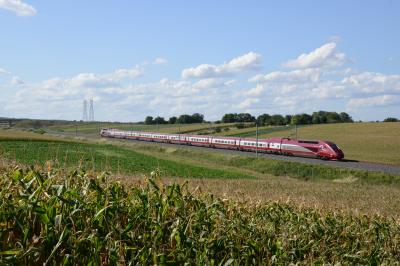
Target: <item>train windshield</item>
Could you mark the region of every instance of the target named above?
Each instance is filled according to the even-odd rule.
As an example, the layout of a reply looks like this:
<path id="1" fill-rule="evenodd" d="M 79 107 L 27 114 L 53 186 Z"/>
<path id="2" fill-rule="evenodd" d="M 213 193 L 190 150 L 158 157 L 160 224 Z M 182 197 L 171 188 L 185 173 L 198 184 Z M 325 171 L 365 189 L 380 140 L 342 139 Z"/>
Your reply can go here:
<path id="1" fill-rule="evenodd" d="M 335 144 L 330 144 L 330 146 L 336 151 L 341 149 Z"/>

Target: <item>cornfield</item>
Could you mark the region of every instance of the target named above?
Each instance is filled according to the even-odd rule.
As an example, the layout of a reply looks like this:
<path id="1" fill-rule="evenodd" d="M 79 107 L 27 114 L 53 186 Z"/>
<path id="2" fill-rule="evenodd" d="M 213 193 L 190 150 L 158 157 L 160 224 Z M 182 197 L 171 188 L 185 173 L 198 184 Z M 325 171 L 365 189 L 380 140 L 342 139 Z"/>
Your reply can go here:
<path id="1" fill-rule="evenodd" d="M 185 185 L 163 185 L 159 172 L 155 171 L 139 185 L 126 187 L 117 182 L 111 182 L 106 173 L 95 176 L 79 170 L 67 174 L 49 166 L 47 170 L 24 169 L 17 167 L 0 171 L 0 264 L 89 265 L 183 264 L 214 265 L 224 265 L 312 263 L 377 264 L 383 263 L 392 264 L 400 261 L 400 226 L 395 221 L 379 217 L 353 216 L 300 208 L 278 203 L 254 204 L 230 201 L 199 192 L 190 192 Z"/>

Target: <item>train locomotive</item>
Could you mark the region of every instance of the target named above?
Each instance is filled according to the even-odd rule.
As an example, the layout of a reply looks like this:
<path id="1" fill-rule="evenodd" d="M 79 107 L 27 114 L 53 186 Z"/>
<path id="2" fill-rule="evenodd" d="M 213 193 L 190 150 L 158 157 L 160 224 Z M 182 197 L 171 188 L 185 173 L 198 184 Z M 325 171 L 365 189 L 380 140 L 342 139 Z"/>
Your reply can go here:
<path id="1" fill-rule="evenodd" d="M 301 140 L 286 138 L 280 138 L 260 139 L 217 136 L 187 135 L 189 134 L 173 134 L 149 132 L 137 131 L 129 131 L 117 129 L 102 129 L 100 133 L 102 137 L 139 140 L 146 141 L 199 146 L 214 148 L 230 149 L 235 150 L 277 154 L 290 156 L 309 157 L 317 158 L 325 160 L 342 160 L 344 157 L 344 153 L 337 145 L 330 141 L 312 140 Z"/>

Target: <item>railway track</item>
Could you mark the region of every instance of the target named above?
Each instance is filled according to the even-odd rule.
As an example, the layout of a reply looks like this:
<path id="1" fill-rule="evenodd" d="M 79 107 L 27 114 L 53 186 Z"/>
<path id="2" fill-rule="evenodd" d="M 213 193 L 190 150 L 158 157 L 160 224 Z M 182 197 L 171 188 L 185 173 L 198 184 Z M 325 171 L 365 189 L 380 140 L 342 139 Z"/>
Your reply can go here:
<path id="1" fill-rule="evenodd" d="M 324 161 L 319 159 L 311 158 L 299 157 L 295 157 L 279 155 L 271 154 L 259 153 L 258 156 L 262 158 L 266 158 L 283 161 L 288 161 L 295 162 L 318 165 L 323 165 L 340 168 L 345 168 L 349 169 L 362 170 L 374 172 L 382 172 L 396 175 L 400 175 L 400 167 L 396 166 L 376 163 L 353 161 L 355 160 L 331 161 Z M 255 152 L 232 150 L 213 148 L 197 146 L 191 146 L 176 144 L 155 142 L 151 142 L 139 140 L 128 139 L 117 139 L 123 141 L 127 141 L 141 143 L 151 145 L 159 145 L 173 147 L 177 147 L 185 149 L 204 150 L 220 153 L 228 154 L 232 154 L 251 157 L 255 157 L 257 156 Z"/>

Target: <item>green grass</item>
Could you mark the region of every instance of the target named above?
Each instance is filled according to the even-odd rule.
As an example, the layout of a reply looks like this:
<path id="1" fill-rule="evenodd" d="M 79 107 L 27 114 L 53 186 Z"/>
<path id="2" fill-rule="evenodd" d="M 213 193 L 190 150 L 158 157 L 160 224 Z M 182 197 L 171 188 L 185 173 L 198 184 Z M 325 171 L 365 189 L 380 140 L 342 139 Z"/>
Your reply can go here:
<path id="1" fill-rule="evenodd" d="M 271 175 L 278 176 L 286 176 L 302 180 L 311 181 L 318 181 L 322 180 L 337 181 L 349 179 L 354 179 L 354 182 L 359 183 L 393 185 L 400 186 L 400 175 L 394 175 L 381 172 L 372 172 L 321 165 L 317 165 L 294 162 L 275 160 L 263 158 L 250 157 L 238 155 L 231 155 L 216 153 L 209 151 L 201 151 L 182 148 L 166 148 L 158 146 L 148 145 L 134 145 L 136 150 L 161 158 L 168 158 L 179 161 L 184 162 L 202 164 L 221 168 L 226 167 L 240 171 L 247 171 L 263 176 Z"/>
<path id="2" fill-rule="evenodd" d="M 211 178 L 250 178 L 252 177 L 239 171 L 229 171 L 216 168 L 208 168 L 191 164 L 174 161 L 163 158 L 158 158 L 121 147 L 113 145 L 92 144 L 72 142 L 35 140 L 28 141 L 24 140 L 0 140 L 0 156 L 9 160 L 13 160 L 26 165 L 42 164 L 48 160 L 57 167 L 76 167 L 77 165 L 93 171 L 110 171 L 121 174 L 128 174 L 149 173 L 155 169 L 159 169 L 165 176 L 182 177 Z"/>
<path id="3" fill-rule="evenodd" d="M 158 181 L 158 174 L 143 185 L 128 188 L 116 182 L 107 182 L 107 175 L 91 176 L 80 170 L 65 174 L 54 169 L 48 172 L 28 171 L 15 169 L 0 171 L 0 264 L 34 265 L 151 265 L 181 264 L 202 265 L 233 265 L 266 264 L 282 265 L 297 264 L 383 264 L 387 265 L 394 264 L 400 260 L 400 226 L 394 221 L 379 217 L 355 216 L 298 208 L 287 204 L 269 203 L 253 205 L 217 198 L 210 194 L 196 195 L 187 191 L 185 186 L 175 184 L 165 185 Z"/>

